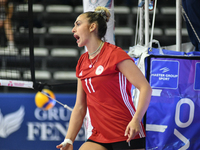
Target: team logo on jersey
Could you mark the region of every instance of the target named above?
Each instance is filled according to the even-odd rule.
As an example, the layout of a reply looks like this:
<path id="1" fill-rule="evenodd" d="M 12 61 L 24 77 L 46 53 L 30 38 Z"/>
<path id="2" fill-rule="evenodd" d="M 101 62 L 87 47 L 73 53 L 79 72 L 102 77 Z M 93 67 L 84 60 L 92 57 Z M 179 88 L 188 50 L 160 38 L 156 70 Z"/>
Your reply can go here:
<path id="1" fill-rule="evenodd" d="M 101 64 L 100 66 L 98 66 L 95 73 L 97 74 L 95 75 L 99 75 L 103 72 L 104 68 Z"/>

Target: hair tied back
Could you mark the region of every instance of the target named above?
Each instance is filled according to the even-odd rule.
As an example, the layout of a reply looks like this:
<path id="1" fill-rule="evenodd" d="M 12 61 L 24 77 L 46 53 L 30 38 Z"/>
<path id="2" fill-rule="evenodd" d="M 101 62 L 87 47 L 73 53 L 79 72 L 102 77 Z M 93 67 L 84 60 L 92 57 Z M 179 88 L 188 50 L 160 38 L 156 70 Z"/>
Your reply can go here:
<path id="1" fill-rule="evenodd" d="M 106 22 L 107 20 L 107 18 L 105 10 L 102 9 L 102 10 L 95 11 L 95 12 L 100 14 L 104 19 Z"/>
<path id="2" fill-rule="evenodd" d="M 109 11 L 106 7 L 100 6 L 99 6 L 95 8 L 95 12 L 99 14 L 101 15 L 99 16 L 102 16 L 105 21 L 108 22 L 110 18 L 111 15 Z"/>

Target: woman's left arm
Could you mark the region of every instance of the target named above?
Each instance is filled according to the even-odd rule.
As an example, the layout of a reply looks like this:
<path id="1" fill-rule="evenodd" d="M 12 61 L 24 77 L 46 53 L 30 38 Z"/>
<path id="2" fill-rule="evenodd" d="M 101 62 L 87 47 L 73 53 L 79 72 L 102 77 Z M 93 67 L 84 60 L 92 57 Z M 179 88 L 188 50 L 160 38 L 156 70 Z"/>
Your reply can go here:
<path id="1" fill-rule="evenodd" d="M 126 59 L 128 60 L 124 60 L 117 64 L 117 66 L 120 72 L 122 72 L 124 76 L 128 79 L 131 84 L 132 84 L 140 91 L 138 105 L 135 112 L 134 116 L 131 121 L 128 125 L 125 132 L 125 136 L 128 136 L 127 142 L 131 140 L 133 138 L 140 132 L 140 128 L 139 124 L 141 121 L 149 105 L 149 104 L 151 97 L 152 90 L 148 82 L 143 74 L 135 64 L 132 60 Z"/>
<path id="2" fill-rule="evenodd" d="M 14 7 L 13 4 L 14 3 L 9 3 L 8 6 L 8 10 L 7 19 L 11 19 L 13 15 L 14 8 L 12 7 Z"/>

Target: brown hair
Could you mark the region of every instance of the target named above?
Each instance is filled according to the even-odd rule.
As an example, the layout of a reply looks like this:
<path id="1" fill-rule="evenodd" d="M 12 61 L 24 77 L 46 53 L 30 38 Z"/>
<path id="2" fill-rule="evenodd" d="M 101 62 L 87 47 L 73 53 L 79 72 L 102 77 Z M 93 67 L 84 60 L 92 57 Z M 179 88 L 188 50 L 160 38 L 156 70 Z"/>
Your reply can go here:
<path id="1" fill-rule="evenodd" d="M 107 28 L 107 24 L 106 24 L 109 20 L 111 15 L 108 9 L 105 7 L 98 6 L 95 10 L 94 12 L 87 12 L 83 14 L 86 14 L 89 22 L 90 23 L 96 22 L 98 26 L 98 37 L 101 39 L 105 36 Z"/>

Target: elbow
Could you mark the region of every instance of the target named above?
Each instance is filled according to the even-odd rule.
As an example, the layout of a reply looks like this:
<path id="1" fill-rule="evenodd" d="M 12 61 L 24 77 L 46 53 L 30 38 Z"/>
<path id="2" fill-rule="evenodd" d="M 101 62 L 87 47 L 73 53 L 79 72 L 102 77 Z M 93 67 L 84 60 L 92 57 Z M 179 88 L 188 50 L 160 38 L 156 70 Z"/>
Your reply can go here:
<path id="1" fill-rule="evenodd" d="M 144 99 L 146 99 L 150 102 L 151 97 L 152 93 L 152 89 L 149 83 L 145 84 L 139 89 L 139 90 L 141 94 L 141 95 L 145 95 L 146 98 Z"/>
<path id="2" fill-rule="evenodd" d="M 146 89 L 148 90 L 146 90 L 149 96 L 151 97 L 152 93 L 152 89 L 150 85 L 151 84 L 148 84 Z"/>
<path id="3" fill-rule="evenodd" d="M 152 89 L 149 83 L 147 82 L 146 84 L 142 84 L 144 85 L 140 88 L 137 88 L 141 91 L 144 91 L 151 95 L 152 93 Z"/>
<path id="4" fill-rule="evenodd" d="M 150 85 L 149 84 L 149 88 L 150 96 L 152 93 L 152 89 Z"/>

